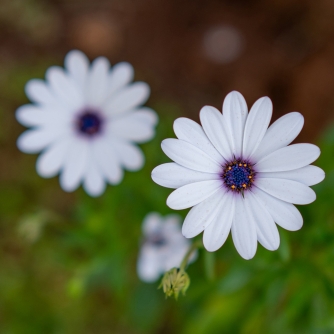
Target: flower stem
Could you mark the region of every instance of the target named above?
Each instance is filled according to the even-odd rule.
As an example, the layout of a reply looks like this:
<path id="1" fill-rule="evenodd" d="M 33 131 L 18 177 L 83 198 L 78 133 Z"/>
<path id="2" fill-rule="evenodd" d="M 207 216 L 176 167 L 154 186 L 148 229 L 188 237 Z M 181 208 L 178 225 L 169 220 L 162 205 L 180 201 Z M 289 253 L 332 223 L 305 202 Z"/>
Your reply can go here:
<path id="1" fill-rule="evenodd" d="M 190 257 L 197 248 L 202 248 L 203 246 L 202 242 L 199 240 L 195 242 L 189 247 L 189 249 L 185 255 L 182 261 L 180 266 L 180 270 L 184 270 L 188 263 Z"/>

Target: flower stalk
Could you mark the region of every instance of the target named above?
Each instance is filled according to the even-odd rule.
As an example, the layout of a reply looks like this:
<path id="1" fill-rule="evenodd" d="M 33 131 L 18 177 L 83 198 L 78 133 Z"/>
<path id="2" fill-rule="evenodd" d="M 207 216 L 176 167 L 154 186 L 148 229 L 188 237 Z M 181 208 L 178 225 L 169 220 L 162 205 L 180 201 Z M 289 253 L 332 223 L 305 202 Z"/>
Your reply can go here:
<path id="1" fill-rule="evenodd" d="M 161 283 L 158 288 L 162 288 L 167 298 L 168 297 L 174 296 L 177 301 L 180 292 L 184 295 L 190 285 L 190 278 L 185 269 L 188 263 L 190 258 L 193 254 L 196 249 L 202 247 L 202 243 L 200 241 L 194 243 L 190 246 L 181 263 L 179 268 L 173 268 L 165 273 L 162 279 Z"/>

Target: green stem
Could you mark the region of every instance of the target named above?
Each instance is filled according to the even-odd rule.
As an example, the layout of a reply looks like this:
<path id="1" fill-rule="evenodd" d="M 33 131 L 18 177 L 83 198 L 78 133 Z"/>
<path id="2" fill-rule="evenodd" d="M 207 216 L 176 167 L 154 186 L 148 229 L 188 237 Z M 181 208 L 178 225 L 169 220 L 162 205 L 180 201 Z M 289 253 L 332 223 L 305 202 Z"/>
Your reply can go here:
<path id="1" fill-rule="evenodd" d="M 190 247 L 186 254 L 185 255 L 182 261 L 180 266 L 180 270 L 184 270 L 188 263 L 190 257 L 197 248 L 202 248 L 203 246 L 202 242 L 199 239 L 198 241 L 193 243 Z"/>

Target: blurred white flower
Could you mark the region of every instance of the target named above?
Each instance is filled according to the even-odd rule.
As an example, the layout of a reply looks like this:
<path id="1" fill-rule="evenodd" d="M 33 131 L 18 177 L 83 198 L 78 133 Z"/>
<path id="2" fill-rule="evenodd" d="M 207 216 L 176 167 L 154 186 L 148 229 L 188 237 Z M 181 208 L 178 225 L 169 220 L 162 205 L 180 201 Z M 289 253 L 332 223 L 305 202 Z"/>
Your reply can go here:
<path id="1" fill-rule="evenodd" d="M 91 65 L 85 55 L 79 51 L 70 51 L 65 59 L 65 69 L 54 66 L 48 69 L 46 73 L 46 81 L 35 79 L 29 81 L 26 86 L 26 94 L 34 104 L 22 105 L 16 112 L 17 120 L 22 124 L 32 128 L 23 133 L 19 138 L 17 144 L 20 150 L 26 153 L 35 153 L 42 152 L 37 161 L 36 169 L 39 175 L 43 177 L 52 177 L 60 172 L 60 185 L 66 191 L 74 191 L 83 181 L 83 186 L 87 193 L 94 197 L 103 193 L 105 189 L 105 183 L 117 184 L 123 179 L 123 168 L 132 171 L 140 169 L 144 163 L 144 157 L 142 151 L 134 144 L 146 142 L 154 136 L 154 127 L 157 122 L 157 114 L 152 110 L 145 107 L 139 107 L 148 99 L 150 90 L 148 84 L 141 82 L 131 83 L 134 73 L 132 66 L 125 62 L 117 64 L 111 68 L 107 59 L 103 57 L 96 58 Z"/>
<path id="2" fill-rule="evenodd" d="M 152 172 L 153 181 L 165 187 L 177 189 L 167 198 L 167 205 L 176 210 L 192 207 L 183 224 L 182 232 L 185 237 L 191 238 L 204 231 L 203 242 L 206 249 L 212 251 L 219 249 L 225 242 L 231 230 L 236 249 L 243 258 L 250 259 L 255 255 L 257 247 L 257 239 L 266 249 L 275 250 L 279 247 L 280 239 L 276 224 L 290 231 L 301 229 L 303 222 L 302 216 L 293 204 L 309 204 L 317 198 L 310 186 L 323 181 L 325 174 L 320 168 L 308 165 L 319 157 L 320 151 L 317 146 L 310 144 L 296 144 L 288 146 L 298 135 L 304 124 L 303 116 L 297 112 L 290 113 L 280 118 L 268 128 L 272 114 L 272 103 L 268 97 L 259 98 L 248 113 L 247 103 L 239 92 L 231 92 L 225 99 L 223 106 L 223 114 L 214 107 L 206 106 L 201 109 L 200 116 L 202 126 L 186 118 L 178 118 L 174 124 L 174 130 L 178 139 L 167 139 L 162 142 L 162 150 L 176 163 L 169 163 L 158 166 Z"/>
<path id="3" fill-rule="evenodd" d="M 177 215 L 168 215 L 164 217 L 155 212 L 147 214 L 142 225 L 144 239 L 141 248 L 137 264 L 137 270 L 139 278 L 146 282 L 155 282 L 160 276 L 160 275 L 175 267 L 179 267 L 191 244 L 181 233 L 181 217 Z M 194 260 L 197 253 L 195 252 L 190 258 L 190 262 Z"/>
<path id="4" fill-rule="evenodd" d="M 240 31 L 234 27 L 229 25 L 220 25 L 210 29 L 205 33 L 203 41 L 203 49 L 205 54 L 208 59 L 216 63 L 225 64 L 230 63 L 237 59 L 241 54 L 244 48 L 244 39 Z"/>

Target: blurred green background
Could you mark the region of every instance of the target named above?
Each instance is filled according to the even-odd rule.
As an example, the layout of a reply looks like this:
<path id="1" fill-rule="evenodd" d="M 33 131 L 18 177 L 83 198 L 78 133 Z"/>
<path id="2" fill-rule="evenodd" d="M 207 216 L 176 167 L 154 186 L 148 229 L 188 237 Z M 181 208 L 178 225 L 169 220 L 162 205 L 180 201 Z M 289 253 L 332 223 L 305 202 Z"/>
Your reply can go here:
<path id="1" fill-rule="evenodd" d="M 0 334 L 42 334 L 151 334 L 180 333 L 184 334 L 259 333 L 334 333 L 334 129 L 331 125 L 334 107 L 334 3 L 330 0 L 309 1 L 295 0 L 224 0 L 193 1 L 165 0 L 97 0 L 0 0 Z M 170 191 L 153 183 L 149 174 L 154 167 L 168 160 L 159 148 L 162 139 L 173 136 L 172 125 L 175 118 L 185 116 L 198 120 L 198 112 L 203 105 L 210 104 L 220 108 L 224 95 L 234 89 L 242 91 L 249 105 L 266 94 L 274 101 L 274 119 L 290 111 L 299 110 L 305 117 L 305 126 L 298 140 L 318 144 L 323 152 L 317 164 L 326 171 L 326 181 L 315 187 L 317 202 L 300 209 L 304 217 L 304 228 L 294 233 L 280 229 L 281 245 L 277 252 L 269 252 L 260 246 L 254 259 L 246 262 L 237 253 L 230 238 L 220 250 L 213 254 L 200 251 L 199 258 L 188 270 L 192 282 L 185 298 L 166 300 L 157 284 L 144 284 L 138 280 L 135 269 L 141 235 L 141 222 L 147 212 L 156 211 L 165 214 L 171 212 L 165 203 Z M 155 140 L 142 146 L 146 157 L 145 168 L 135 173 L 126 172 L 124 181 L 116 187 L 108 186 L 106 193 L 98 199 L 89 198 L 81 189 L 71 194 L 61 191 L 57 178 L 47 180 L 39 177 L 35 170 L 36 155 L 21 154 L 14 143 L 23 129 L 15 120 L 14 114 L 17 107 L 28 102 L 24 93 L 24 84 L 33 77 L 42 78 L 49 65 L 62 64 L 66 52 L 78 47 L 92 59 L 100 55 L 107 56 L 113 64 L 122 60 L 132 62 L 136 71 L 136 80 L 147 81 L 153 90 L 148 105 L 158 112 L 160 119 Z"/>

